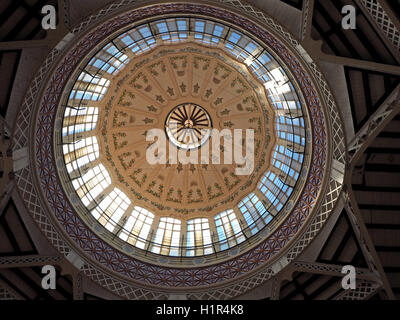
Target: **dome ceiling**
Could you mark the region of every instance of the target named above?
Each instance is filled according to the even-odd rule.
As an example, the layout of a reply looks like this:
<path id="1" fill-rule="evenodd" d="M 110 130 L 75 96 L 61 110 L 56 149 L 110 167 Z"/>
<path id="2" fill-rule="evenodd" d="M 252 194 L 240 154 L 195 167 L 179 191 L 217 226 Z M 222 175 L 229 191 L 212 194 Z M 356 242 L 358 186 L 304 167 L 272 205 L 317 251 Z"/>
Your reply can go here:
<path id="1" fill-rule="evenodd" d="M 45 218 L 37 214 L 38 223 L 57 249 L 66 254 L 72 250 L 85 259 L 85 273 L 97 272 L 114 282 L 116 272 L 133 288 L 139 283 L 142 291 L 149 286 L 171 290 L 184 287 L 202 291 L 202 285 L 228 286 L 246 278 L 251 288 L 273 275 L 277 259 L 289 261 L 295 258 L 314 237 L 332 210 L 341 188 L 341 182 L 330 171 L 331 156 L 341 161 L 343 145 L 330 141 L 330 122 L 339 135 L 341 127 L 329 89 L 315 64 L 307 64 L 299 54 L 296 40 L 269 17 L 256 16 L 238 3 L 247 13 L 217 6 L 178 3 L 154 5 L 115 13 L 92 29 L 84 23 L 76 33 L 76 41 L 70 42 L 61 56 L 49 56 L 50 80 L 43 84 L 44 97 L 35 107 L 35 135 L 31 142 L 36 158 L 37 176 L 32 177 L 46 204 Z M 191 153 L 205 148 L 205 142 L 192 146 L 174 131 L 172 120 L 187 129 L 198 127 L 200 118 L 209 129 L 255 129 L 254 169 L 250 175 L 231 177 L 237 164 L 201 165 L 157 164 L 151 170 L 144 160 L 144 152 L 152 142 L 145 140 L 145 132 L 155 128 L 163 130 L 168 141 Z"/>
<path id="2" fill-rule="evenodd" d="M 176 17 L 155 20 L 122 33 L 91 57 L 71 89 L 63 116 L 62 140 L 65 166 L 73 187 L 87 211 L 119 241 L 123 240 L 134 246 L 159 254 L 186 257 L 209 254 L 236 246 L 269 226 L 275 229 L 286 215 L 279 214 L 298 193 L 293 191 L 299 178 L 306 150 L 305 135 L 305 117 L 295 87 L 277 60 L 259 43 L 238 30 L 216 21 L 199 18 Z M 154 130 L 158 130 L 160 136 L 154 137 Z"/>
<path id="3" fill-rule="evenodd" d="M 398 119 L 393 102 L 399 89 L 395 78 L 398 46 L 392 11 L 380 1 L 348 2 L 358 10 L 356 31 L 336 29 L 342 6 L 336 2 L 319 0 L 312 6 L 306 1 L 275 1 L 272 7 L 269 2 L 236 0 L 153 2 L 139 0 L 67 1 L 57 21 L 57 28 L 35 44 L 28 41 L 40 29 L 40 7 L 30 11 L 29 16 L 19 16 L 25 5 L 6 0 L 3 10 L 15 12 L 7 20 L 9 32 L 3 37 L 14 50 L 4 53 L 5 71 L 1 74 L 6 94 L 2 100 L 5 171 L 0 181 L 4 187 L 2 216 L 3 240 L 0 247 L 5 254 L 2 275 L 15 274 L 15 281 L 0 284 L 3 298 L 61 298 L 88 299 L 94 298 L 163 299 L 175 297 L 193 299 L 265 298 L 302 299 L 391 299 L 398 293 L 394 238 L 394 198 L 396 179 L 393 143 Z M 272 112 L 266 171 L 250 179 L 254 185 L 226 203 L 216 199 L 181 206 L 178 202 L 165 201 L 167 191 L 163 188 L 160 200 L 147 190 L 158 173 L 147 170 L 147 180 L 141 187 L 129 177 L 137 165 L 146 170 L 132 149 L 149 150 L 163 139 L 190 155 L 201 150 L 211 141 L 208 132 L 201 137 L 198 130 L 216 127 L 216 114 L 202 101 L 170 99 L 162 115 L 145 108 L 148 116 L 157 115 L 157 125 L 148 124 L 142 133 L 143 144 L 126 144 L 123 151 L 114 150 L 112 132 L 129 132 L 131 116 L 117 118 L 118 127 L 113 123 L 114 111 L 106 115 L 106 108 L 139 115 L 135 102 L 121 109 L 115 108 L 123 90 L 118 91 L 116 82 L 143 60 L 165 49 L 193 46 L 231 58 L 239 74 L 242 69 L 257 81 Z M 287 120 L 297 121 L 300 109 L 278 109 L 278 102 L 293 101 L 287 88 L 295 89 L 303 117 L 306 141 L 305 146 L 280 138 Z M 22 264 L 31 266 L 53 265 L 64 275 L 57 279 L 57 289 L 46 293 L 40 290 L 40 270 L 36 267 L 21 268 Z M 283 175 L 286 152 L 277 153 L 282 146 L 304 157 L 297 182 Z M 355 290 L 339 290 L 341 265 L 352 264 L 362 279 Z M 270 178 L 269 170 L 291 193 L 286 202 L 272 205 L 269 191 L 280 190 L 261 185 Z M 137 66 L 154 85 L 164 86 L 148 70 L 151 63 Z M 260 77 L 259 61 L 277 79 L 276 84 Z M 147 164 L 162 171 L 178 168 L 178 164 Z M 156 127 L 164 134 L 155 144 L 150 132 Z M 190 165 L 182 164 L 181 175 L 192 176 Z M 132 159 L 121 164 L 120 153 L 133 153 Z M 230 231 L 229 239 L 218 241 L 217 235 Z M 262 55 L 275 59 L 275 65 L 259 59 Z M 20 31 L 21 20 L 32 20 Z M 127 77 L 124 86 L 135 94 L 136 88 L 129 87 Z M 110 162 L 103 150 L 110 148 Z M 155 158 L 162 159 L 162 151 Z"/>

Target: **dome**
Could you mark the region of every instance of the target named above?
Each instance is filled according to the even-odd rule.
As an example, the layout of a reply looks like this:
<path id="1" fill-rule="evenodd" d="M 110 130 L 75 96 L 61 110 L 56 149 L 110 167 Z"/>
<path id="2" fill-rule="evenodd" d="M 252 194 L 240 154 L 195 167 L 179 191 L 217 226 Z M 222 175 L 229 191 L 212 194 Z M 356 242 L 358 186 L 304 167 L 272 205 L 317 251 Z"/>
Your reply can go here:
<path id="1" fill-rule="evenodd" d="M 66 254 L 72 250 L 85 261 L 85 272 L 103 276 L 111 281 L 154 293 L 173 292 L 184 289 L 195 297 L 201 295 L 205 286 L 215 286 L 216 293 L 244 286 L 253 288 L 276 273 L 301 253 L 315 237 L 334 207 L 343 183 L 341 171 L 344 151 L 342 124 L 328 86 L 317 66 L 293 37 L 271 18 L 259 16 L 239 5 L 228 8 L 218 4 L 173 3 L 125 7 L 123 11 L 111 11 L 107 19 L 99 18 L 95 26 L 83 23 L 74 33 L 74 38 L 54 56 L 43 93 L 35 111 L 35 133 L 33 141 L 37 173 L 34 178 L 46 207 L 45 211 L 54 230 L 52 240 L 58 249 Z"/>
<path id="2" fill-rule="evenodd" d="M 134 246 L 157 254 L 186 257 L 213 254 L 235 246 L 267 228 L 273 220 L 282 220 L 283 210 L 291 198 L 300 176 L 306 151 L 305 116 L 300 99 L 292 82 L 283 68 L 266 47 L 234 27 L 208 19 L 182 16 L 147 21 L 114 37 L 79 67 L 76 80 L 72 77 L 67 101 L 62 101 L 58 113 L 62 122 L 60 142 L 56 145 L 63 151 L 65 166 L 60 171 L 66 171 L 77 196 L 86 209 L 81 215 L 92 216 L 113 235 Z M 148 133 L 155 129 L 162 130 L 156 152 L 159 158 L 150 162 L 148 155 L 156 141 L 149 141 Z M 235 152 L 233 160 L 233 147 L 246 155 L 244 163 Z M 243 137 L 251 133 L 252 140 Z"/>

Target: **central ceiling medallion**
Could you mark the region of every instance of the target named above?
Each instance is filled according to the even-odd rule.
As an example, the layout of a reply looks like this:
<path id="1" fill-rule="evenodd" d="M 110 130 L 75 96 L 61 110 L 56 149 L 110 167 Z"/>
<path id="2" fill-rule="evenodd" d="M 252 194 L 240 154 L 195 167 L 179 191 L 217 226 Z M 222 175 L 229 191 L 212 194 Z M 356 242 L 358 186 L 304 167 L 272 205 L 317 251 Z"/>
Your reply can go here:
<path id="1" fill-rule="evenodd" d="M 184 103 L 177 106 L 169 113 L 165 123 L 165 130 L 168 137 L 171 142 L 178 147 L 184 149 L 189 150 L 197 148 L 204 144 L 211 135 L 212 123 L 211 118 L 207 111 L 199 105 L 192 103 Z"/>

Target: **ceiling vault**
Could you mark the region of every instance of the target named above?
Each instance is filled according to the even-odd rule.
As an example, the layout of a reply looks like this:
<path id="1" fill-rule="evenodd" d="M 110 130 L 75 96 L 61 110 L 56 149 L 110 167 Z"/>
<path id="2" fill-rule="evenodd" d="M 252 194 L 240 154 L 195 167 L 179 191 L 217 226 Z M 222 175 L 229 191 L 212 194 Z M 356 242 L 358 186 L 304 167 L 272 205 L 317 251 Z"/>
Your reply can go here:
<path id="1" fill-rule="evenodd" d="M 396 299 L 400 293 L 398 286 L 388 275 L 389 271 L 399 277 L 400 266 L 387 264 L 379 253 L 399 253 L 398 247 L 384 243 L 377 243 L 372 232 L 389 230 L 398 235 L 400 228 L 400 220 L 386 221 L 365 220 L 366 214 L 374 217 L 388 213 L 395 215 L 400 212 L 400 203 L 395 201 L 383 204 L 361 202 L 358 195 L 373 193 L 388 193 L 392 200 L 399 195 L 400 185 L 395 183 L 384 185 L 365 177 L 370 173 L 393 173 L 397 178 L 400 166 L 398 161 L 400 132 L 395 130 L 400 121 L 400 42 L 399 23 L 393 10 L 385 1 L 369 0 L 336 1 L 332 6 L 337 9 L 345 3 L 353 3 L 357 9 L 357 17 L 364 20 L 361 28 L 354 31 L 344 31 L 338 25 L 338 12 L 328 10 L 325 6 L 328 1 L 315 0 L 283 1 L 298 9 L 301 16 L 301 25 L 297 36 L 301 45 L 316 63 L 328 63 L 344 67 L 345 75 L 340 80 L 347 84 L 346 94 L 352 103 L 349 107 L 355 133 L 348 143 L 345 183 L 346 189 L 342 192 L 343 202 L 338 203 L 337 221 L 322 231 L 325 241 L 314 245 L 313 254 L 304 255 L 304 260 L 296 260 L 273 277 L 258 297 L 274 300 L 299 297 L 310 299 L 325 296 L 335 300 L 350 299 L 369 299 L 384 291 L 388 299 Z M 89 284 L 82 271 L 75 268 L 65 258 L 45 252 L 35 252 L 36 242 L 29 251 L 24 251 L 19 239 L 8 239 L 14 252 L 0 242 L 0 300 L 72 298 L 76 300 L 86 300 L 90 295 Z M 72 28 L 73 0 L 35 1 L 33 6 L 22 0 L 11 2 L 0 14 L 1 23 L 18 10 L 29 10 L 20 19 L 16 19 L 13 26 L 0 41 L 0 55 L 13 50 L 27 51 L 54 48 Z M 0 119 L 0 136 L 2 140 L 0 170 L 3 174 L 0 178 L 0 226 L 4 228 L 6 237 L 13 233 L 13 226 L 9 222 L 12 202 L 23 201 L 14 195 L 16 191 L 13 176 L 13 160 L 9 150 L 12 139 L 12 121 L 5 122 L 5 114 Z M 361 252 L 351 257 L 350 261 L 356 261 L 360 256 L 365 259 L 367 266 L 356 266 L 357 278 L 357 289 L 348 291 L 336 289 L 343 275 L 342 270 L 343 265 L 338 257 L 349 249 L 353 232 Z M 60 291 L 53 295 L 40 293 L 40 283 L 36 281 L 41 266 L 49 264 L 59 266 Z M 56 4 L 58 9 L 58 29 L 41 36 L 39 24 L 41 16 L 38 10 L 46 3 Z M 317 258 L 324 251 L 334 249 L 325 247 L 331 239 L 329 235 L 336 229 L 340 235 L 334 259 L 325 261 Z M 382 163 L 369 162 L 373 157 L 391 155 L 395 160 Z M 341 230 L 340 220 L 344 214 L 348 218 L 351 230 Z M 21 286 L 12 285 L 2 273 L 7 272 L 21 282 Z M 36 22 L 32 29 L 24 32 L 24 26 L 31 20 Z M 355 39 L 366 46 L 361 50 L 350 39 Z M 381 146 L 376 139 L 384 139 L 391 142 Z M 359 171 L 363 173 L 361 183 L 355 176 Z M 24 294 L 24 288 L 29 288 L 34 294 Z M 14 70 L 16 74 L 22 72 L 18 69 L 19 59 Z M 318 288 L 312 292 L 312 284 L 318 284 Z M 14 90 L 18 90 L 13 82 L 10 87 Z M 9 102 L 3 108 L 7 114 Z M 372 25 L 375 33 L 368 32 Z M 324 75 L 329 81 L 329 72 Z M 247 0 L 250 4 L 256 1 Z M 373 46 L 379 40 L 379 45 Z"/>

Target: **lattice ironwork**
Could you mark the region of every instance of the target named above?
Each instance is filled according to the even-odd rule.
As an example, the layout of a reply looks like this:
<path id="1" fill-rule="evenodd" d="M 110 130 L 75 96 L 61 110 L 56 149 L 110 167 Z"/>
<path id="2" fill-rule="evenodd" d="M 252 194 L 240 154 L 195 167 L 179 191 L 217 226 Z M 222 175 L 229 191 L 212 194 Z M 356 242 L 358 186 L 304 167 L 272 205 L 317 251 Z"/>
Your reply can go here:
<path id="1" fill-rule="evenodd" d="M 305 0 L 303 1 L 302 14 L 302 23 L 301 36 L 301 40 L 303 40 L 307 37 L 307 33 L 311 31 L 310 30 L 309 24 L 312 23 L 308 20 L 311 19 L 312 21 L 312 11 L 310 8 L 311 5 L 312 7 L 314 3 L 313 0 Z M 311 12 L 311 17 L 310 15 Z"/>
<path id="2" fill-rule="evenodd" d="M 31 256 L 12 256 L 0 257 L 0 268 L 17 267 L 33 266 L 51 264 L 55 264 L 59 263 L 62 259 L 62 257 L 60 256 L 47 256 L 33 255 Z"/>
<path id="3" fill-rule="evenodd" d="M 21 197 L 24 201 L 26 206 L 33 218 L 39 226 L 46 236 L 61 254 L 67 255 L 70 251 L 70 247 L 66 243 L 60 236 L 48 218 L 41 206 L 37 191 L 34 187 L 32 181 L 30 166 L 20 171 L 15 174 L 15 178 L 18 186 Z"/>
<path id="4" fill-rule="evenodd" d="M 371 16 L 378 26 L 383 34 L 384 34 L 391 43 L 396 50 L 400 52 L 400 32 L 396 26 L 393 23 L 381 5 L 377 0 L 356 0 L 364 6 L 367 11 Z"/>
<path id="5" fill-rule="evenodd" d="M 361 154 L 372 141 L 376 136 L 393 117 L 400 112 L 400 84 L 396 88 L 383 103 L 375 113 L 369 118 L 367 122 L 356 134 L 352 140 L 349 144 L 348 150 L 350 157 L 350 164 L 351 162 L 354 166 L 361 155 Z"/>
<path id="6" fill-rule="evenodd" d="M 10 292 L 5 288 L 1 286 L 0 287 L 0 300 L 18 300 L 18 298 L 16 297 Z"/>
<path id="7" fill-rule="evenodd" d="M 381 288 L 381 287 L 380 283 L 363 280 L 364 281 L 360 281 L 356 282 L 356 289 L 352 290 L 351 289 L 347 290 L 344 291 L 338 294 L 334 299 L 335 300 L 366 300 L 374 294 L 377 290 Z"/>
<path id="8" fill-rule="evenodd" d="M 376 276 L 379 282 L 381 282 L 386 292 L 390 298 L 393 298 L 393 293 L 390 286 L 383 269 L 378 259 L 374 259 L 373 255 L 377 255 L 368 234 L 362 221 L 360 223 L 358 216 L 359 212 L 354 211 L 359 209 L 357 208 L 353 208 L 352 203 L 352 195 L 354 198 L 354 194 L 352 194 L 352 190 L 350 190 L 345 193 L 346 203 L 346 211 L 350 220 L 355 234 L 357 238 L 369 268 Z"/>
<path id="9" fill-rule="evenodd" d="M 329 185 L 328 189 L 320 210 L 316 216 L 315 216 L 306 232 L 304 234 L 294 247 L 289 251 L 288 256 L 288 260 L 291 261 L 298 256 L 317 234 L 329 216 L 330 213 L 333 209 L 341 192 L 342 188 L 342 184 L 338 183 L 334 178 L 330 178 Z"/>
<path id="10" fill-rule="evenodd" d="M 341 272 L 343 267 L 342 265 L 328 264 L 324 263 L 310 262 L 295 261 L 291 267 L 296 271 L 323 274 L 341 277 L 345 275 Z M 371 273 L 369 269 L 361 268 L 356 268 L 357 279 L 370 278 L 376 278 L 376 275 Z"/>
<path id="11" fill-rule="evenodd" d="M 165 293 L 156 289 L 147 288 L 136 286 L 126 282 L 117 279 L 109 275 L 103 271 L 89 264 L 85 264 L 82 269 L 82 272 L 93 281 L 117 295 L 131 300 L 156 300 L 165 299 L 166 296 Z"/>

